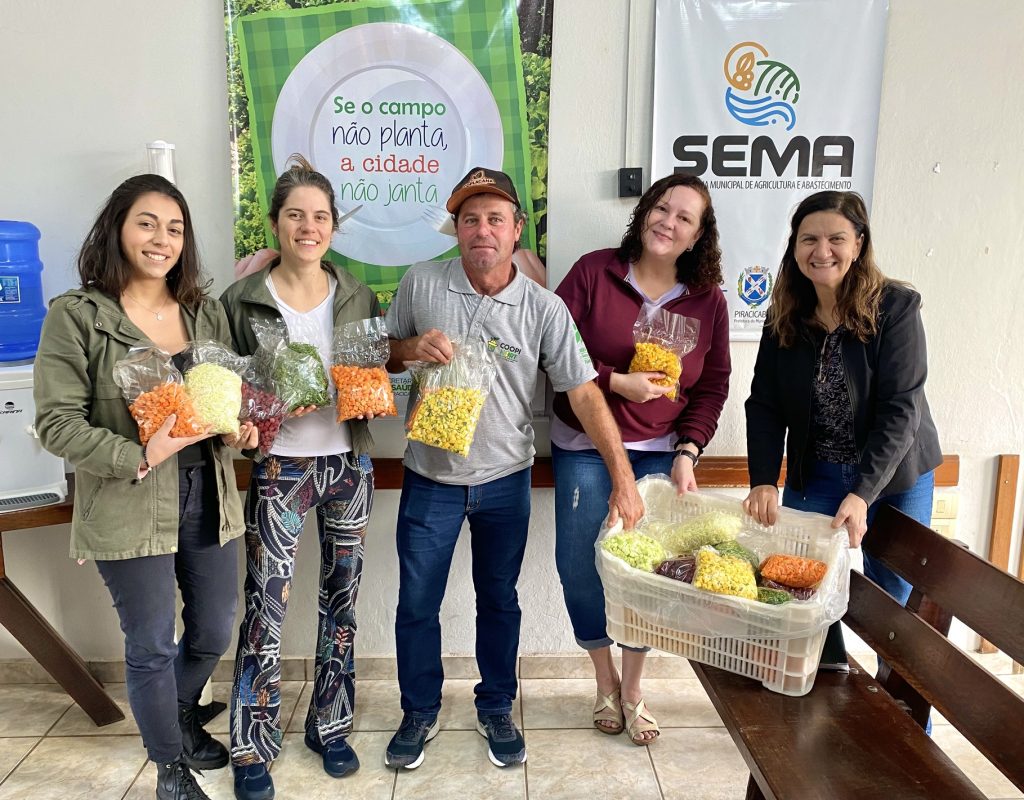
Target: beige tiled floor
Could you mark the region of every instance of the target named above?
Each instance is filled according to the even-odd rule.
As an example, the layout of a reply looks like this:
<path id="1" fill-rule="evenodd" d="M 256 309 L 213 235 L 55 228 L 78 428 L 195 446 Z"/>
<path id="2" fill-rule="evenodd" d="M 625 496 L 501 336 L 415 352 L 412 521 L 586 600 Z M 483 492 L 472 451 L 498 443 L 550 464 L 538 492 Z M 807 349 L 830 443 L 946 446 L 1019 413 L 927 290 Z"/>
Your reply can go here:
<path id="1" fill-rule="evenodd" d="M 530 800 L 594 800 L 632 798 L 639 800 L 729 800 L 743 796 L 747 775 L 742 759 L 687 663 L 675 658 L 653 659 L 644 691 L 663 728 L 662 738 L 651 749 L 632 746 L 625 737 L 601 735 L 589 725 L 593 686 L 578 658 L 523 659 L 516 717 L 523 725 L 530 755 L 524 768 L 496 769 L 487 760 L 485 742 L 474 730 L 473 680 L 462 676 L 445 683 L 441 733 L 428 746 L 426 762 L 417 770 L 396 773 L 383 767 L 383 750 L 400 717 L 396 680 L 358 680 L 357 713 L 351 744 L 361 757 L 361 770 L 340 782 L 323 773 L 318 758 L 302 744 L 302 727 L 311 685 L 300 680 L 282 683 L 282 717 L 287 729 L 281 756 L 272 768 L 279 798 L 394 800 L 413 798 Z M 133 720 L 97 729 L 59 687 L 45 684 L 0 685 L 0 800 L 150 800 L 154 795 L 154 768 L 148 763 Z M 937 718 L 933 737 L 990 798 L 1024 798 L 952 727 Z M 212 799 L 232 799 L 230 769 L 207 772 L 200 781 Z M 1009 661 L 999 655 L 978 658 L 1017 692 L 1024 692 L 1024 675 L 1011 676 Z M 227 715 L 223 714 L 208 726 L 214 734 L 226 739 Z M 127 712 L 124 684 L 112 684 L 109 691 Z M 226 700 L 229 684 L 215 683 L 214 696 Z M 857 657 L 867 667 L 871 659 Z"/>

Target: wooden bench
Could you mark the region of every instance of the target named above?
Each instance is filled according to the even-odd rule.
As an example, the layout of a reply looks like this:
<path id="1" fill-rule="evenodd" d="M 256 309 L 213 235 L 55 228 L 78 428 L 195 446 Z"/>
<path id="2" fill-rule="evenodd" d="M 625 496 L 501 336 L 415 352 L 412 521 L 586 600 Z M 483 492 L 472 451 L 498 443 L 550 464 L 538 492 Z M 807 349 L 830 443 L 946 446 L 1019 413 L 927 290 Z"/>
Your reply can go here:
<path id="1" fill-rule="evenodd" d="M 746 800 L 772 799 L 829 800 L 884 798 L 888 800 L 966 800 L 986 797 L 923 731 L 933 706 L 1018 788 L 1024 789 L 1024 700 L 947 639 L 951 617 L 955 617 L 1019 662 L 1024 656 L 1024 583 L 892 508 L 881 509 L 863 544 L 874 555 L 915 587 L 906 609 L 860 573 L 851 573 L 850 602 L 844 620 L 885 662 L 876 681 L 851 658 L 849 673 L 820 672 L 807 696 L 793 697 L 772 693 L 750 679 L 693 662 L 693 667 L 751 771 Z"/>

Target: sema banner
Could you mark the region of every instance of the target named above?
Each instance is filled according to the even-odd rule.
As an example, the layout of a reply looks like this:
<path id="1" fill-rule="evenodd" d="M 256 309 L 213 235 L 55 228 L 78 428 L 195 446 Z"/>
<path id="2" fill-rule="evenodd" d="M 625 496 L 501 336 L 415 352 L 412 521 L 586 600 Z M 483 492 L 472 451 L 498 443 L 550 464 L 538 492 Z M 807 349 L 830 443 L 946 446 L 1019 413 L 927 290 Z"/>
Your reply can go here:
<path id="1" fill-rule="evenodd" d="M 733 340 L 757 340 L 761 334 L 775 273 L 785 246 L 789 216 L 800 199 L 820 190 L 853 190 L 862 194 L 870 209 L 888 4 L 883 0 L 852 3 L 845 0 L 791 0 L 740 5 L 730 0 L 658 0 L 656 7 L 652 179 L 677 171 L 699 175 L 710 188 L 719 227 Z"/>

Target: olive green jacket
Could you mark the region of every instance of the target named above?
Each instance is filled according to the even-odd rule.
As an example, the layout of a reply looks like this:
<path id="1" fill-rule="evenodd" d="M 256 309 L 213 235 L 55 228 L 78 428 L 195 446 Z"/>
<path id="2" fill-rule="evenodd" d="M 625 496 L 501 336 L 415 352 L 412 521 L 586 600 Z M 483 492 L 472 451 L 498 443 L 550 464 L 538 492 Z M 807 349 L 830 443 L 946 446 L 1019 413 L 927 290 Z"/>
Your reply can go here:
<path id="1" fill-rule="evenodd" d="M 118 303 L 97 289 L 71 290 L 53 300 L 44 322 L 34 368 L 35 427 L 45 449 L 68 460 L 75 468 L 76 481 L 71 536 L 70 557 L 100 560 L 117 560 L 176 552 L 179 521 L 179 483 L 176 454 L 153 469 L 142 481 L 134 483 L 142 456 L 137 427 L 119 386 L 113 380 L 113 367 L 132 347 L 153 345 L 128 317 Z M 231 452 L 216 436 L 210 440 L 215 457 L 221 545 L 244 532 L 241 500 L 236 485 Z M 190 340 L 216 340 L 230 345 L 230 333 L 221 305 L 208 297 L 193 311 L 182 305 L 182 317 Z"/>
<path id="2" fill-rule="evenodd" d="M 251 325 L 251 320 L 268 321 L 282 318 L 275 301 L 266 285 L 267 270 L 262 270 L 242 278 L 228 288 L 220 298 L 226 311 L 236 352 L 244 356 L 252 355 L 259 345 Z M 380 305 L 374 292 L 354 277 L 345 269 L 329 262 L 321 262 L 321 267 L 335 277 L 337 284 L 333 305 L 335 328 L 351 322 L 380 316 Z M 368 452 L 374 443 L 365 419 L 352 419 L 348 421 L 354 454 L 360 455 Z M 266 269 L 272 269 L 279 264 L 280 259 L 276 257 Z"/>

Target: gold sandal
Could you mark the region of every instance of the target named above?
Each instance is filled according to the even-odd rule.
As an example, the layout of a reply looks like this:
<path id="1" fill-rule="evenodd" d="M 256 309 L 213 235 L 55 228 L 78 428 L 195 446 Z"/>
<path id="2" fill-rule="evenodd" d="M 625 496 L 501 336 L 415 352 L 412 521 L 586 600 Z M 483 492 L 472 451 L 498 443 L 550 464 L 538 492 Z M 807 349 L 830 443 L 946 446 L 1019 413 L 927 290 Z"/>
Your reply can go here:
<path id="1" fill-rule="evenodd" d="M 644 700 L 640 699 L 636 705 L 623 701 L 622 708 L 625 713 L 625 726 L 631 741 L 638 746 L 648 746 L 660 736 L 660 729 L 656 720 L 646 707 Z M 649 738 L 643 737 L 642 734 L 653 731 L 655 735 Z"/>
<path id="2" fill-rule="evenodd" d="M 624 720 L 622 708 L 620 701 L 620 691 L 617 687 L 610 695 L 604 695 L 598 690 L 597 697 L 593 713 L 593 725 L 600 732 L 611 735 L 618 735 L 624 730 Z M 613 723 L 614 726 L 599 724 L 603 722 Z"/>

